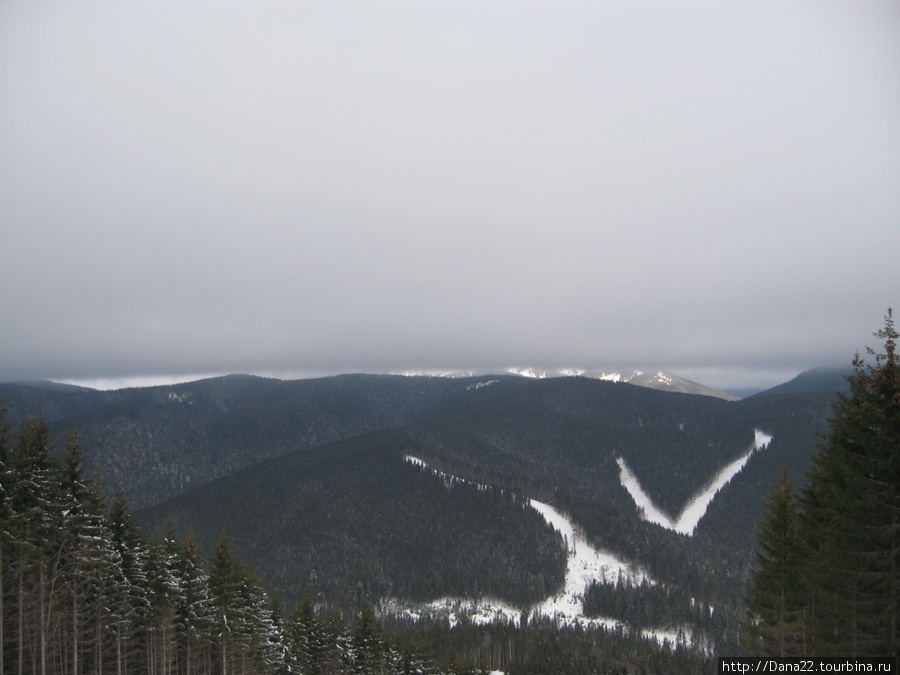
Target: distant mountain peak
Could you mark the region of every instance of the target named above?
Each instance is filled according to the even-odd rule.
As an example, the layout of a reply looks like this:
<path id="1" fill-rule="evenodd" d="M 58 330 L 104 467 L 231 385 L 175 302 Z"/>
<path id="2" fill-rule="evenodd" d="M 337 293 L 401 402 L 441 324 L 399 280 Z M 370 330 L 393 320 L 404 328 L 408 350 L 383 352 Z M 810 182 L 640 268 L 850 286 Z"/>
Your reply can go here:
<path id="1" fill-rule="evenodd" d="M 658 390 L 709 396 L 729 400 L 739 400 L 736 396 L 680 377 L 672 373 L 657 370 L 652 372 L 639 370 L 625 371 L 608 371 L 600 369 L 565 368 L 543 370 L 529 367 L 515 367 L 506 369 L 507 374 L 539 379 L 559 377 L 583 377 L 612 382 L 628 383 L 634 385 Z"/>
<path id="2" fill-rule="evenodd" d="M 85 392 L 96 391 L 93 388 L 66 383 L 53 381 L 45 379 L 30 379 L 10 382 L 5 384 L 10 384 L 56 392 Z"/>
<path id="3" fill-rule="evenodd" d="M 791 394 L 846 391 L 849 387 L 845 377 L 853 372 L 849 366 L 827 366 L 825 367 L 816 367 L 802 372 L 789 381 L 755 394 L 754 397 L 758 397 Z"/>

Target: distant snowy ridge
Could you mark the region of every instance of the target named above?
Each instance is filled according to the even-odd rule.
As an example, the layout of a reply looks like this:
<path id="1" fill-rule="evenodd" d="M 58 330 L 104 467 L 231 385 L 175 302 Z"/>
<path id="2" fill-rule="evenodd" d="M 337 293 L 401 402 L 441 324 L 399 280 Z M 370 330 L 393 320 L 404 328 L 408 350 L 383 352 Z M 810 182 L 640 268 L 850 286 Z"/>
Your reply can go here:
<path id="1" fill-rule="evenodd" d="M 579 368 L 566 368 L 543 370 L 532 368 L 522 368 L 512 367 L 505 370 L 508 374 L 537 379 L 541 379 L 557 377 L 585 377 L 607 381 L 618 382 L 628 382 L 644 376 L 644 371 L 635 370 L 630 373 L 624 374 L 620 372 L 608 372 L 601 370 L 591 370 Z M 671 384 L 671 378 L 660 371 L 657 375 L 660 382 Z"/>
<path id="2" fill-rule="evenodd" d="M 478 372 L 471 370 L 415 370 L 397 371 L 392 374 L 413 377 L 471 378 L 500 374 L 513 375 L 533 379 L 544 379 L 566 377 L 580 377 L 618 383 L 626 383 L 642 387 L 664 391 L 709 396 L 726 400 L 739 400 L 737 397 L 716 389 L 683 378 L 677 375 L 659 370 L 651 371 L 633 370 L 629 372 L 623 371 L 608 371 L 600 369 L 568 368 L 543 369 L 531 367 L 509 367 L 498 370 L 483 370 Z"/>
<path id="3" fill-rule="evenodd" d="M 451 378 L 468 378 L 477 376 L 475 371 L 467 370 L 405 370 L 393 372 L 390 374 L 408 377 L 428 377 Z"/>
<path id="4" fill-rule="evenodd" d="M 709 396 L 726 400 L 738 400 L 736 397 L 719 390 L 685 379 L 674 374 L 658 370 L 652 371 L 633 370 L 629 372 L 609 371 L 598 369 L 564 368 L 545 370 L 519 367 L 505 369 L 508 374 L 537 379 L 541 379 L 561 377 L 581 377 L 619 383 L 626 383 L 652 389 L 680 393 Z"/>
<path id="5" fill-rule="evenodd" d="M 693 536 L 695 529 L 705 514 L 709 505 L 719 491 L 738 473 L 743 469 L 752 454 L 767 447 L 774 437 L 756 429 L 754 441 L 748 451 L 725 467 L 716 475 L 708 486 L 693 496 L 676 519 L 672 519 L 663 512 L 644 491 L 638 479 L 621 456 L 617 460 L 620 471 L 620 482 L 630 494 L 641 512 L 643 519 L 660 525 L 664 527 L 689 536 Z"/>

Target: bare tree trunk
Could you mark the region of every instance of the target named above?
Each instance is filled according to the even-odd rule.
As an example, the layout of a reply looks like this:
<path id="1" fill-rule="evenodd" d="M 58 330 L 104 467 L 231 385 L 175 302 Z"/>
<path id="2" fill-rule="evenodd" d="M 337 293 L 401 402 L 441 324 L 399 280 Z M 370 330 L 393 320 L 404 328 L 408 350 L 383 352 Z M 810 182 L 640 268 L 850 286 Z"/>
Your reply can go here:
<path id="1" fill-rule="evenodd" d="M 892 549 L 890 553 L 890 579 L 889 583 L 890 593 L 889 609 L 890 613 L 890 651 L 896 659 L 900 654 L 900 645 L 898 645 L 898 613 L 900 613 L 900 606 L 898 606 L 898 577 L 897 562 L 898 540 L 897 511 L 895 507 L 891 512 Z"/>
<path id="2" fill-rule="evenodd" d="M 3 593 L 4 588 L 3 579 L 3 553 L 2 538 L 0 538 L 0 670 L 2 670 L 4 662 L 4 642 L 5 638 L 4 631 Z"/>
<path id="3" fill-rule="evenodd" d="M 24 671 L 24 652 L 25 654 L 24 636 L 24 552 L 20 550 L 19 581 L 18 626 L 18 675 L 23 675 Z"/>
<path id="4" fill-rule="evenodd" d="M 227 675 L 226 645 L 226 625 L 224 616 L 223 615 L 222 638 L 222 670 L 221 675 Z"/>
<path id="5" fill-rule="evenodd" d="M 101 674 L 103 670 L 103 658 L 102 639 L 103 635 L 102 628 L 102 610 L 100 605 L 98 603 L 96 626 L 96 653 L 95 662 L 97 675 Z"/>
<path id="6" fill-rule="evenodd" d="M 78 617 L 77 570 L 73 578 L 72 599 L 72 675 L 78 675 Z"/>
<path id="7" fill-rule="evenodd" d="M 45 581 L 44 574 L 43 553 L 39 558 L 39 616 L 40 670 L 41 675 L 46 675 L 47 627 L 49 623 L 49 616 L 45 621 Z"/>

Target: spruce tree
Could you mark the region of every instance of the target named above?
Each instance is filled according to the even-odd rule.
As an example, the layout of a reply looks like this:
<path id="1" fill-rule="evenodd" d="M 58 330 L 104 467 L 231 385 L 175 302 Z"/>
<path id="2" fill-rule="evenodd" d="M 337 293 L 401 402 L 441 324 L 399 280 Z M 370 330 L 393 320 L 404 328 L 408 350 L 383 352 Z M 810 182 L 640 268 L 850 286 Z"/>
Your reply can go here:
<path id="1" fill-rule="evenodd" d="M 751 592 L 746 601 L 749 617 L 744 626 L 746 636 L 745 644 L 749 651 L 764 656 L 796 656 L 803 653 L 803 623 L 798 532 L 798 517 L 793 485 L 789 480 L 786 470 L 782 466 L 769 498 L 757 537 L 756 565 L 751 570 Z"/>
<path id="2" fill-rule="evenodd" d="M 178 636 L 180 658 L 185 672 L 192 672 L 194 663 L 198 661 L 198 655 L 213 643 L 213 635 L 216 625 L 215 613 L 209 595 L 209 580 L 199 546 L 193 533 L 189 531 L 185 536 L 180 546 L 177 562 L 176 575 L 180 591 L 175 605 L 176 625 Z"/>
<path id="3" fill-rule="evenodd" d="M 352 652 L 351 658 L 354 675 L 376 675 L 384 672 L 386 648 L 381 636 L 381 629 L 372 607 L 367 601 L 363 600 L 356 617 L 351 640 Z"/>
<path id="4" fill-rule="evenodd" d="M 114 610 L 114 627 L 116 647 L 117 673 L 132 671 L 132 664 L 145 664 L 146 640 L 150 617 L 149 585 L 147 573 L 148 565 L 148 552 L 147 547 L 130 512 L 124 495 L 120 492 L 114 498 L 107 517 L 107 523 L 114 555 L 118 561 L 118 574 L 111 585 L 115 599 L 111 606 Z"/>
<path id="5" fill-rule="evenodd" d="M 325 675 L 337 675 L 347 672 L 349 649 L 346 633 L 346 625 L 342 611 L 337 607 L 332 607 L 327 613 L 321 624 L 321 643 L 317 651 L 317 656 L 313 671 Z"/>
<path id="6" fill-rule="evenodd" d="M 51 611 L 54 599 L 53 592 L 57 575 L 59 558 L 55 553 L 61 531 L 61 510 L 58 500 L 58 490 L 52 478 L 52 469 L 49 427 L 42 417 L 23 420 L 10 459 L 12 474 L 10 496 L 11 517 L 9 523 L 12 534 L 10 542 L 14 547 L 17 571 L 16 586 L 16 672 L 23 672 L 30 665 L 35 672 L 46 673 Z M 38 648 L 27 649 L 28 642 Z"/>
<path id="7" fill-rule="evenodd" d="M 176 573 L 177 565 L 177 543 L 174 530 L 170 528 L 162 535 L 156 534 L 151 540 L 148 552 L 146 569 L 150 612 L 149 617 L 147 643 L 147 663 L 151 672 L 169 672 L 176 661 L 176 606 L 179 600 L 181 591 Z"/>
<path id="8" fill-rule="evenodd" d="M 59 540 L 61 567 L 66 578 L 67 605 L 68 623 L 70 627 L 71 675 L 95 669 L 102 660 L 102 649 L 108 609 L 107 584 L 110 566 L 115 564 L 110 535 L 105 525 L 105 505 L 96 481 L 85 478 L 82 457 L 77 435 L 73 433 L 67 437 L 65 456 L 57 469 L 57 479 L 63 518 Z"/>
<path id="9" fill-rule="evenodd" d="M 294 672 L 307 673 L 312 672 L 321 644 L 321 633 L 315 613 L 314 603 L 308 590 L 302 600 L 295 603 L 288 622 L 287 631 L 287 637 L 289 648 L 292 658 L 292 665 Z"/>
<path id="10" fill-rule="evenodd" d="M 231 670 L 230 665 L 234 660 L 234 655 L 242 652 L 245 645 L 241 643 L 243 637 L 242 572 L 239 564 L 234 557 L 226 534 L 222 532 L 215 543 L 209 568 L 210 598 L 214 608 L 214 613 L 217 626 L 215 630 L 217 657 L 219 662 L 221 675 L 227 675 Z"/>
<path id="11" fill-rule="evenodd" d="M 895 349 L 897 337 L 891 310 L 887 312 L 884 328 L 874 334 L 885 342 L 882 352 L 867 350 L 875 362 L 867 364 L 858 354 L 854 360 L 854 372 L 847 378 L 850 392 L 838 395 L 828 429 L 813 461 L 802 503 L 803 513 L 801 535 L 810 553 L 803 573 L 809 589 L 806 602 L 814 632 L 816 653 L 854 656 L 873 655 L 900 655 L 900 370 Z"/>

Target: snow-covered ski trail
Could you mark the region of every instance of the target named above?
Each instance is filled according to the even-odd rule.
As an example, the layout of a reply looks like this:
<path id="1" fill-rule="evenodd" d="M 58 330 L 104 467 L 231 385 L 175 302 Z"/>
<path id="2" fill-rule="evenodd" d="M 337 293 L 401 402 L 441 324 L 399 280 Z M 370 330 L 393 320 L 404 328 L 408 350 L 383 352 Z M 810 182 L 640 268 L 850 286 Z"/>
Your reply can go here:
<path id="1" fill-rule="evenodd" d="M 638 479 L 621 456 L 617 458 L 620 474 L 620 483 L 629 493 L 640 510 L 643 519 L 680 533 L 692 536 L 698 524 L 705 514 L 709 505 L 718 492 L 740 472 L 755 451 L 765 449 L 772 440 L 772 436 L 756 428 L 754 442 L 747 451 L 716 474 L 710 484 L 692 497 L 677 518 L 673 519 L 664 513 L 643 490 Z"/>
<path id="2" fill-rule="evenodd" d="M 644 581 L 656 583 L 645 571 L 607 551 L 593 547 L 571 520 L 549 504 L 532 499 L 528 502 L 546 521 L 549 525 L 561 533 L 567 544 L 567 564 L 563 589 L 532 608 L 533 613 L 550 617 L 561 623 L 572 624 L 576 623 L 601 625 L 612 627 L 624 625 L 619 621 L 605 618 L 588 619 L 583 616 L 583 599 L 586 588 L 593 582 L 614 584 L 620 578 L 637 585 Z M 505 603 L 490 599 L 482 599 L 477 605 L 470 600 L 446 597 L 431 602 L 401 609 L 411 615 L 423 610 L 447 612 L 452 624 L 459 612 L 465 611 L 473 622 L 489 622 L 498 618 L 518 622 L 522 611 Z M 455 476 L 436 470 L 419 458 L 407 454 L 404 460 L 429 470 L 442 478 L 449 487 L 454 482 L 468 482 Z M 644 630 L 644 634 L 655 637 L 660 643 L 669 642 L 674 645 L 673 633 L 665 631 Z M 387 604 L 390 611 L 397 611 L 402 606 L 394 601 Z"/>

